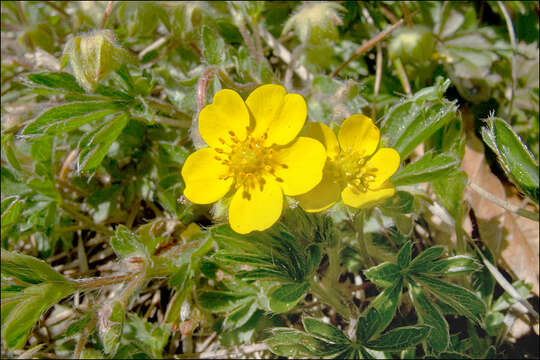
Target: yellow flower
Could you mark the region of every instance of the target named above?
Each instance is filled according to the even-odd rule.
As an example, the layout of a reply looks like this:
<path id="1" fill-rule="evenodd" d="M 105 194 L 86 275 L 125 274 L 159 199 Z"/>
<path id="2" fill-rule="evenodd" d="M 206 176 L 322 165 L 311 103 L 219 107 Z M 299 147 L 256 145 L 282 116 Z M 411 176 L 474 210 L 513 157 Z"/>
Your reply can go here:
<path id="1" fill-rule="evenodd" d="M 363 115 L 355 114 L 346 119 L 341 126 L 337 138 L 332 130 L 327 126 L 321 123 L 308 123 L 307 128 L 307 135 L 322 142 L 326 147 L 328 158 L 321 183 L 308 193 L 296 197 L 302 207 L 309 212 L 315 212 L 327 209 L 341 198 L 345 204 L 357 208 L 367 207 L 378 201 L 393 195 L 395 191 L 394 187 L 388 180 L 398 169 L 400 161 L 400 155 L 392 148 L 381 148 L 377 150 L 380 138 L 380 132 L 369 117 Z"/>
<path id="2" fill-rule="evenodd" d="M 279 219 L 283 206 L 283 194 L 291 196 L 305 193 L 313 188 L 320 182 L 326 157 L 324 147 L 319 141 L 306 137 L 297 137 L 306 120 L 307 110 L 305 100 L 299 94 L 287 94 L 282 86 L 269 84 L 258 87 L 250 94 L 245 102 L 235 91 L 226 89 L 218 91 L 214 96 L 213 103 L 202 109 L 199 116 L 199 132 L 209 147 L 196 151 L 187 158 L 181 172 L 186 185 L 184 194 L 190 201 L 200 204 L 212 203 L 224 197 L 232 190 L 232 197 L 229 208 L 229 223 L 234 231 L 243 234 L 256 230 L 267 229 Z"/>

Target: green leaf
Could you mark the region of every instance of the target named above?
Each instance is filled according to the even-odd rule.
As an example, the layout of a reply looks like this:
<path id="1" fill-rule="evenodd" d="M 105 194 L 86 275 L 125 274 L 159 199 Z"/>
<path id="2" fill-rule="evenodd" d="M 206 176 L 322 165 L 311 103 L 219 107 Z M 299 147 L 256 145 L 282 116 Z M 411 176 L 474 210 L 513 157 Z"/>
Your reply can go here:
<path id="1" fill-rule="evenodd" d="M 389 198 L 383 203 L 380 206 L 382 211 L 388 212 L 393 215 L 396 214 L 400 215 L 407 214 L 412 212 L 414 203 L 414 199 L 413 195 L 408 192 L 404 191 L 397 191 L 393 196 Z"/>
<path id="2" fill-rule="evenodd" d="M 22 348 L 25 344 L 29 333 L 43 312 L 73 291 L 74 287 L 70 284 L 66 283 L 56 283 L 48 282 L 30 286 L 23 291 L 20 297 L 20 301 L 9 313 L 3 324 L 2 331 L 2 337 L 8 348 L 17 349 Z"/>
<path id="3" fill-rule="evenodd" d="M 485 142 L 495 153 L 499 162 L 513 183 L 517 185 L 519 189 L 538 204 L 539 200 L 539 167 L 532 154 L 511 126 L 501 119 L 491 117 L 487 119 L 487 127 L 482 128 L 482 136 Z"/>
<path id="4" fill-rule="evenodd" d="M 163 350 L 168 340 L 170 333 L 169 324 L 152 324 L 142 319 L 138 316 L 129 312 L 125 322 L 124 331 L 124 338 L 130 342 L 152 358 L 161 358 Z"/>
<path id="5" fill-rule="evenodd" d="M 204 291 L 199 294 L 198 299 L 202 307 L 214 312 L 223 312 L 230 311 L 245 303 L 249 298 L 246 294 L 239 294 L 234 292 L 222 291 L 218 291 L 212 290 L 210 291 Z"/>
<path id="6" fill-rule="evenodd" d="M 110 244 L 113 249 L 119 258 L 123 258 L 134 254 L 143 255 L 145 254 L 144 248 L 135 234 L 131 232 L 128 228 L 123 225 L 120 225 L 116 228 L 114 236 L 110 239 Z"/>
<path id="7" fill-rule="evenodd" d="M 55 134 L 68 132 L 95 120 L 101 119 L 108 115 L 112 114 L 121 110 L 125 103 L 114 101 L 86 101 L 84 102 L 77 102 L 55 107 L 46 111 L 28 124 L 22 131 L 22 135 L 32 135 Z"/>
<path id="8" fill-rule="evenodd" d="M 414 275 L 413 278 L 420 282 L 424 287 L 428 291 L 435 296 L 442 302 L 448 305 L 454 309 L 459 313 L 478 323 L 481 322 L 487 311 L 485 303 L 473 292 L 465 288 L 423 275 Z"/>
<path id="9" fill-rule="evenodd" d="M 424 272 L 427 274 L 439 274 L 447 276 L 451 276 L 468 274 L 473 272 L 478 271 L 482 268 L 481 264 L 474 258 L 470 256 L 466 255 L 459 255 L 452 257 L 448 258 L 439 260 L 425 264 L 425 265 L 422 269 L 418 269 L 417 272 Z"/>
<path id="10" fill-rule="evenodd" d="M 84 94 L 85 92 L 83 88 L 79 86 L 74 76 L 68 73 L 62 72 L 45 72 L 39 73 L 29 74 L 27 77 L 32 83 L 49 88 L 56 89 L 61 89 L 66 91 L 75 93 Z"/>
<path id="11" fill-rule="evenodd" d="M 13 277 L 27 283 L 34 284 L 45 282 L 52 282 L 62 284 L 67 284 L 71 285 L 72 281 L 66 278 L 55 270 L 48 264 L 42 260 L 26 255 L 1 249 L 1 269 L 2 277 Z"/>
<path id="12" fill-rule="evenodd" d="M 357 323 L 356 334 L 356 342 L 360 344 L 364 344 L 377 335 L 377 330 L 382 320 L 382 318 L 378 310 L 374 307 L 369 307 L 359 318 Z"/>
<path id="13" fill-rule="evenodd" d="M 436 246 L 425 250 L 416 257 L 409 265 L 410 272 L 423 272 L 424 267 L 429 267 L 431 262 L 440 257 L 444 251 L 444 247 Z"/>
<path id="14" fill-rule="evenodd" d="M 430 182 L 433 180 L 446 177 L 458 168 L 460 164 L 460 160 L 454 156 L 443 154 L 439 154 L 435 155 L 431 152 L 425 154 L 421 159 L 404 167 L 391 177 L 390 181 L 396 186 L 407 185 L 425 182 Z"/>
<path id="15" fill-rule="evenodd" d="M 385 351 L 400 351 L 407 348 L 415 346 L 426 338 L 431 327 L 423 326 L 408 326 L 391 330 L 380 337 L 367 343 L 365 346 L 371 349 Z"/>
<path id="16" fill-rule="evenodd" d="M 463 193 L 468 180 L 467 176 L 462 170 L 445 178 L 441 178 L 432 182 L 433 189 L 436 194 L 439 201 L 454 218 L 456 223 L 461 223 L 463 207 Z"/>
<path id="17" fill-rule="evenodd" d="M 372 335 L 372 336 L 381 332 L 389 325 L 393 318 L 398 305 L 402 290 L 403 283 L 402 279 L 400 279 L 393 283 L 392 286 L 387 288 L 384 292 L 380 294 L 372 301 L 371 306 L 375 308 L 380 316 L 380 320 L 377 325 L 377 327 Z"/>
<path id="18" fill-rule="evenodd" d="M 102 126 L 95 132 L 89 134 L 83 139 L 79 145 L 81 152 L 79 157 L 78 166 L 79 170 L 92 170 L 98 167 L 106 155 L 111 145 L 118 137 L 127 124 L 129 118 L 128 114 L 122 113 Z"/>
<path id="19" fill-rule="evenodd" d="M 322 258 L 322 255 L 321 250 L 319 246 L 315 244 L 313 244 L 309 246 L 305 250 L 307 262 L 307 269 L 306 274 L 310 274 L 317 270 L 318 267 Z"/>
<path id="20" fill-rule="evenodd" d="M 423 323 L 430 325 L 432 328 L 428 338 L 428 342 L 435 352 L 440 352 L 446 350 L 450 341 L 449 326 L 440 309 L 434 305 L 432 303 L 425 295 L 417 285 L 410 281 L 409 286 L 409 294 L 419 317 Z"/>
<path id="21" fill-rule="evenodd" d="M 219 37 L 217 31 L 211 29 L 206 26 L 204 26 L 202 30 L 203 51 L 203 55 L 205 59 L 209 65 L 219 65 L 223 61 L 224 51 L 225 44 L 223 38 Z"/>
<path id="22" fill-rule="evenodd" d="M 285 284 L 279 287 L 273 291 L 270 295 L 270 301 L 269 305 L 272 310 L 277 313 L 285 312 L 291 310 L 301 299 L 304 295 L 309 286 L 309 282 L 303 282 L 301 283 Z"/>
<path id="23" fill-rule="evenodd" d="M 185 288 L 186 281 L 189 279 L 190 275 L 190 264 L 191 263 L 187 262 L 183 264 L 178 268 L 178 269 L 169 279 L 169 286 L 172 287 L 177 287 L 179 291 L 180 291 Z"/>
<path id="24" fill-rule="evenodd" d="M 407 241 L 400 250 L 397 256 L 397 263 L 399 267 L 399 268 L 404 269 L 408 266 L 411 260 L 412 248 L 412 244 L 408 241 Z"/>
<path id="25" fill-rule="evenodd" d="M 100 338 L 103 345 L 103 349 L 106 354 L 114 354 L 118 348 L 122 335 L 124 325 L 125 311 L 120 301 L 115 301 L 111 304 L 105 304 L 99 311 L 98 329 Z"/>
<path id="26" fill-rule="evenodd" d="M 368 269 L 364 271 L 365 276 L 371 281 L 375 284 L 382 287 L 388 287 L 401 278 L 400 271 L 400 267 L 394 263 L 385 262 L 378 265 Z"/>
<path id="27" fill-rule="evenodd" d="M 381 128 L 381 132 L 386 140 L 385 146 L 392 147 L 398 151 L 402 159 L 406 158 L 414 149 L 418 145 L 433 134 L 456 116 L 457 108 L 456 104 L 444 100 L 442 96 L 450 84 L 450 80 L 443 81 L 439 77 L 437 82 L 433 87 L 425 88 L 421 90 L 409 99 L 404 100 L 392 107 L 388 112 L 383 120 Z"/>
<path id="28" fill-rule="evenodd" d="M 6 198 L 1 201 L 1 221 L 2 239 L 5 231 L 11 226 L 16 224 L 20 221 L 19 217 L 22 211 L 23 207 L 23 202 L 16 196 L 12 196 Z"/>
<path id="29" fill-rule="evenodd" d="M 303 325 L 305 330 L 312 335 L 322 338 L 331 342 L 338 343 L 348 343 L 349 339 L 344 335 L 342 331 L 332 326 L 314 318 L 308 317 L 303 317 Z"/>
<path id="30" fill-rule="evenodd" d="M 223 328 L 228 329 L 237 328 L 242 326 L 247 323 L 256 311 L 258 306 L 256 301 L 254 299 L 240 306 L 227 316 L 223 324 Z"/>
<path id="31" fill-rule="evenodd" d="M 273 334 L 266 342 L 270 351 L 279 356 L 284 356 L 290 358 L 321 356 L 327 356 L 343 352 L 348 346 L 344 344 L 330 344 L 324 341 L 297 330 L 286 328 L 273 328 Z"/>

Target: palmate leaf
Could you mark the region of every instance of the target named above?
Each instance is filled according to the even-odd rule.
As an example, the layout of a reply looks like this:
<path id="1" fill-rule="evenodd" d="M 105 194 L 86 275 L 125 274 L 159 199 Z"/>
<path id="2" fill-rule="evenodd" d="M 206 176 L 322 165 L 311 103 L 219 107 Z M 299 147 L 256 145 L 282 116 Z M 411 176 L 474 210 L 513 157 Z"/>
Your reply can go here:
<path id="1" fill-rule="evenodd" d="M 426 324 L 431 325 L 432 328 L 428 337 L 428 342 L 435 352 L 445 351 L 449 344 L 450 339 L 449 326 L 440 309 L 434 305 L 425 295 L 419 287 L 415 283 L 411 282 L 409 284 L 409 294 L 420 319 Z"/>
<path id="2" fill-rule="evenodd" d="M 286 328 L 274 328 L 272 336 L 265 342 L 274 354 L 291 358 L 306 357 L 319 357 L 336 355 L 348 350 L 350 345 L 341 343 L 330 343 L 298 330 Z"/>
<path id="3" fill-rule="evenodd" d="M 412 275 L 413 279 L 421 284 L 429 292 L 441 301 L 457 311 L 457 312 L 478 323 L 481 323 L 484 316 L 485 316 L 487 309 L 485 304 L 476 294 L 469 290 L 462 287 L 445 282 L 441 280 L 418 274 Z"/>
<path id="4" fill-rule="evenodd" d="M 128 122 L 130 116 L 126 113 L 121 113 L 110 121 L 97 128 L 97 130 L 90 133 L 81 139 L 79 146 L 81 150 L 78 161 L 78 167 L 79 171 L 83 170 L 94 170 L 100 165 L 112 144 L 119 136 Z"/>
<path id="5" fill-rule="evenodd" d="M 419 326 L 410 326 L 397 328 L 389 331 L 376 339 L 365 344 L 366 347 L 374 350 L 385 351 L 400 351 L 407 348 L 415 346 L 426 338 L 431 327 L 418 325 Z"/>

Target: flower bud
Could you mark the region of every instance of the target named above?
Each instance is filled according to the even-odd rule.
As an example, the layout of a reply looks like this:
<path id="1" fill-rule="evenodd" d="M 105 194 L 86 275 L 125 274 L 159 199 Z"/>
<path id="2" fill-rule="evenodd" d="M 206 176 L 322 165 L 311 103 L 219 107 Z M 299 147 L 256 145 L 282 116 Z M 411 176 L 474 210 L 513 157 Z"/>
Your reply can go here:
<path id="1" fill-rule="evenodd" d="M 341 25 L 342 21 L 338 11 L 344 9 L 341 5 L 331 2 L 309 2 L 300 6 L 293 16 L 287 21 L 283 29 L 283 33 L 287 33 L 292 28 L 294 28 L 302 44 L 307 42 L 313 45 L 319 45 L 326 40 L 334 40 L 338 38 L 338 32 L 337 25 Z"/>
<path id="2" fill-rule="evenodd" d="M 390 43 L 389 48 L 389 53 L 391 58 L 399 57 L 403 62 L 416 63 L 422 63 L 430 59 L 434 50 L 434 40 L 433 35 L 428 28 L 421 26 L 415 26 L 412 28 L 404 28 L 397 30 Z"/>
<path id="3" fill-rule="evenodd" d="M 92 91 L 97 87 L 98 81 L 116 69 L 126 60 L 128 56 L 127 52 L 116 45 L 114 41 L 114 36 L 112 32 L 108 30 L 104 30 L 85 36 L 81 36 L 75 37 L 69 40 L 65 47 L 61 68 L 66 67 L 68 59 L 75 76 L 79 84 L 87 91 Z"/>

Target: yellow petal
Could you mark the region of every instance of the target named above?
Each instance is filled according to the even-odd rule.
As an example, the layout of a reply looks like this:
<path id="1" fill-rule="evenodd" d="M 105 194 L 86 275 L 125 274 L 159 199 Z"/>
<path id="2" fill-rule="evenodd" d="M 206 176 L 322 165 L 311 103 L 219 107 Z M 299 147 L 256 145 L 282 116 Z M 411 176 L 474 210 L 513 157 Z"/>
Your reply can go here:
<path id="1" fill-rule="evenodd" d="M 362 208 L 371 206 L 378 202 L 394 195 L 396 189 L 389 182 L 379 189 L 373 190 L 368 189 L 366 192 L 356 192 L 347 187 L 342 191 L 341 195 L 344 203 L 352 207 L 358 208 Z"/>
<path id="2" fill-rule="evenodd" d="M 295 197 L 299 202 L 300 206 L 307 212 L 317 212 L 322 211 L 330 207 L 338 201 L 341 193 L 341 186 L 337 183 L 332 180 L 334 180 L 330 173 L 326 171 L 324 171 L 322 180 L 314 189 L 304 194 Z"/>
<path id="3" fill-rule="evenodd" d="M 260 137 L 267 133 L 266 145 L 276 144 L 281 145 L 285 145 L 294 139 L 298 134 L 304 125 L 307 115 L 307 106 L 303 97 L 298 94 L 287 94 L 285 89 L 281 86 L 272 84 L 269 84 L 258 87 L 247 97 L 246 104 L 255 120 L 255 125 L 253 133 L 253 137 Z"/>
<path id="4" fill-rule="evenodd" d="M 244 195 L 244 188 L 242 185 L 234 194 L 229 207 L 229 222 L 232 229 L 238 233 L 245 234 L 255 230 L 265 230 L 274 224 L 279 218 L 281 214 L 283 206 L 283 194 L 280 186 L 273 178 L 267 177 L 262 192 L 259 187 L 250 190 L 249 194 L 249 198 Z"/>
<path id="5" fill-rule="evenodd" d="M 320 181 L 322 177 L 322 173 L 327 156 L 323 146 L 320 142 L 314 139 L 305 137 L 299 137 L 290 145 L 277 151 L 275 155 L 275 160 L 280 164 L 275 167 L 275 175 L 283 180 L 281 184 L 285 195 L 298 195 L 307 192 L 315 187 Z"/>
<path id="6" fill-rule="evenodd" d="M 399 167 L 400 162 L 400 158 L 399 153 L 395 150 L 391 148 L 381 148 L 370 158 L 366 164 L 366 167 L 373 169 L 374 167 L 376 170 L 375 175 L 375 179 L 369 183 L 369 189 L 377 189 L 384 183 L 396 172 Z"/>
<path id="7" fill-rule="evenodd" d="M 225 180 L 219 178 L 228 172 L 228 167 L 224 165 L 214 157 L 220 155 L 210 148 L 204 148 L 193 153 L 187 158 L 181 171 L 186 187 L 184 191 L 186 198 L 192 202 L 199 204 L 208 204 L 216 201 L 223 197 L 228 191 L 233 182 L 231 178 Z"/>
<path id="8" fill-rule="evenodd" d="M 326 125 L 322 123 L 318 122 L 307 122 L 306 127 L 305 135 L 308 137 L 314 138 L 322 143 L 326 149 L 327 154 L 331 159 L 335 158 L 339 154 L 340 150 L 339 144 L 336 136 L 332 130 Z"/>
<path id="9" fill-rule="evenodd" d="M 380 137 L 380 130 L 374 125 L 372 120 L 368 117 L 360 114 L 355 114 L 345 119 L 341 126 L 338 135 L 339 142 L 343 151 L 357 151 L 362 156 L 369 156 L 375 151 L 378 145 Z"/>
<path id="10" fill-rule="evenodd" d="M 230 143 L 231 136 L 229 132 L 232 131 L 238 139 L 243 140 L 246 136 L 246 131 L 250 124 L 250 119 L 248 110 L 239 94 L 232 90 L 224 89 L 219 91 L 214 95 L 213 102 L 202 109 L 199 115 L 199 131 L 201 136 L 210 147 L 219 148 L 224 146 L 220 140 L 220 138 Z"/>

